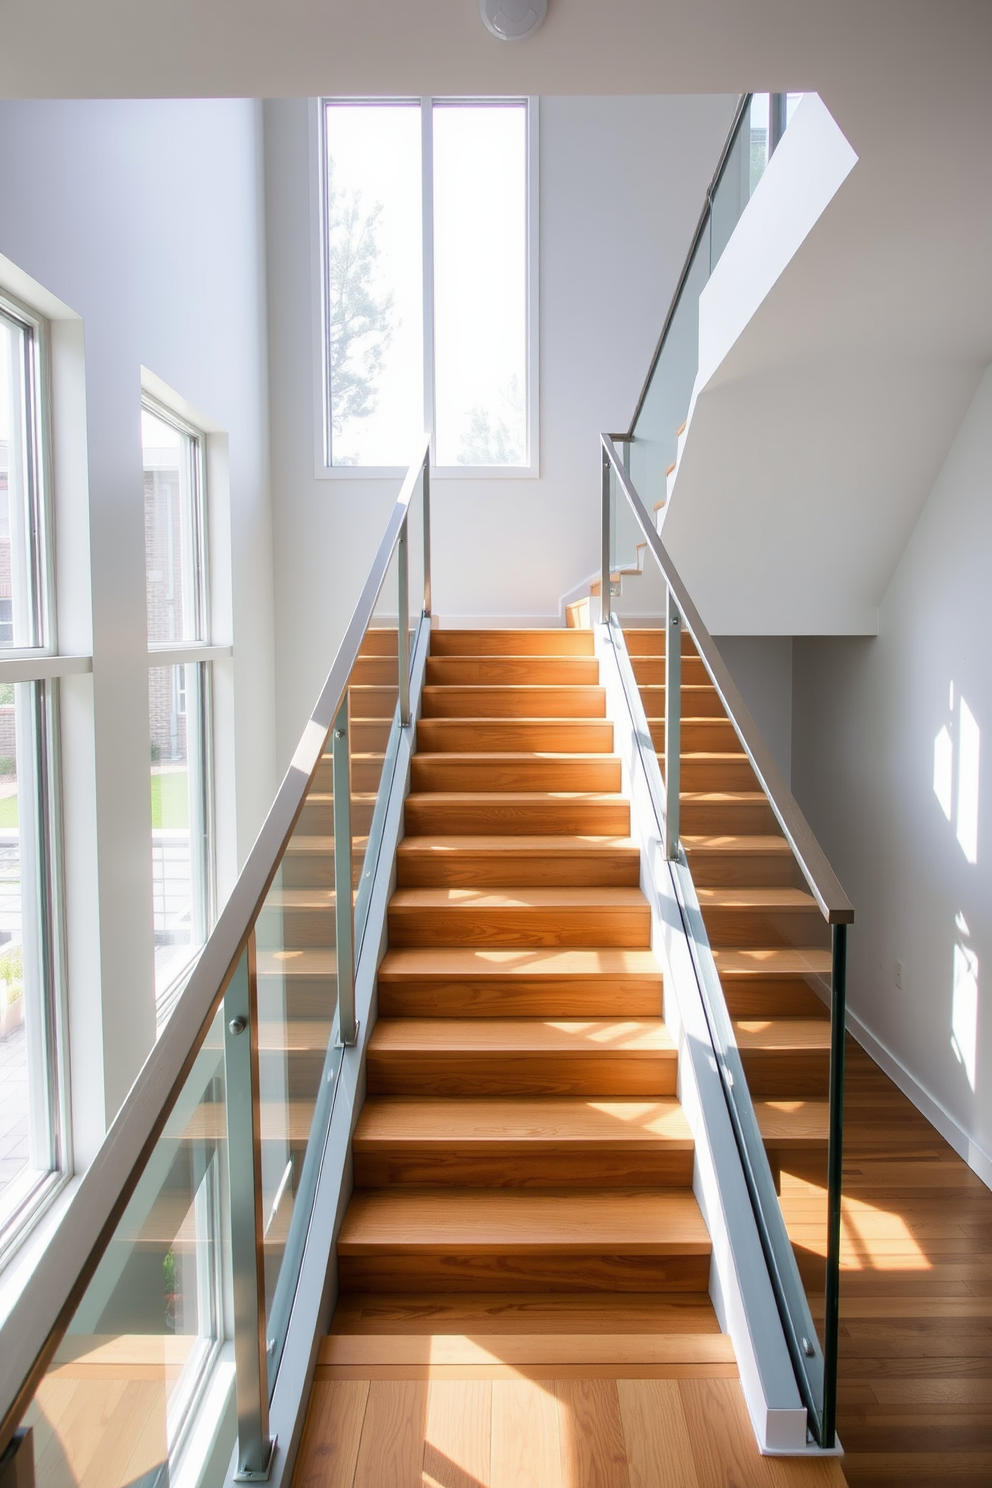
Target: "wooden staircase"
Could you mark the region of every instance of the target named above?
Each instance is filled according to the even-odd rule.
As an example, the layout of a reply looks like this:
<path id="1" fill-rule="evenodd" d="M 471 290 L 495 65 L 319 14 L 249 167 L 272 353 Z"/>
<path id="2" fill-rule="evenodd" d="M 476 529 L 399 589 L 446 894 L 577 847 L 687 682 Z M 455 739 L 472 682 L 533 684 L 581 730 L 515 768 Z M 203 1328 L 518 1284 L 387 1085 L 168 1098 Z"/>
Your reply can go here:
<path id="1" fill-rule="evenodd" d="M 471 1334 L 514 1333 L 540 1333 L 545 1365 L 604 1355 L 589 1339 L 634 1331 L 645 1359 L 664 1334 L 664 1369 L 736 1373 L 707 1296 L 711 1243 L 691 1189 L 694 1143 L 676 1095 L 677 1055 L 662 1019 L 662 972 L 651 950 L 648 906 L 638 886 L 639 862 L 589 631 L 434 631 L 389 924 L 389 945 L 378 978 L 378 1019 L 367 1050 L 367 1095 L 353 1142 L 355 1188 L 338 1239 L 340 1303 L 321 1363 L 333 1369 L 360 1355 L 365 1367 L 388 1367 L 397 1336 L 431 1329 L 448 1340 Z"/>
<path id="2" fill-rule="evenodd" d="M 812 1172 L 825 1171 L 830 1030 L 826 1006 L 812 984 L 831 973 L 830 934 L 690 637 L 682 636 L 680 799 L 681 834 L 776 1184 L 784 1163 L 800 1157 Z M 660 629 L 628 629 L 623 633 L 662 772 L 664 768 L 665 632 Z"/>

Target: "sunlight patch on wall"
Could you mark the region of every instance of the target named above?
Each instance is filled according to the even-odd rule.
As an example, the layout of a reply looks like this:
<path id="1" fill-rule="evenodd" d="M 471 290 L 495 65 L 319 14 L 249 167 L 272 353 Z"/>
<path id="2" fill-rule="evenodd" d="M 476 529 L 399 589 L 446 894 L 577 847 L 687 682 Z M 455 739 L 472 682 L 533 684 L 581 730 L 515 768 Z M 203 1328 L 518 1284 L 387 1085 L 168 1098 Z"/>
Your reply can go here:
<path id="1" fill-rule="evenodd" d="M 959 844 L 968 863 L 975 864 L 978 858 L 979 787 L 980 775 L 980 727 L 965 699 L 958 695 L 956 708 L 955 687 L 952 681 L 949 692 L 949 720 L 941 728 L 934 739 L 933 790 L 946 819 L 954 825 Z"/>
<path id="2" fill-rule="evenodd" d="M 958 913 L 955 923 L 958 934 L 953 956 L 952 1021 L 951 1047 L 962 1066 L 972 1092 L 976 1090 L 979 960 L 969 942 L 970 936 L 969 928 L 963 915 Z"/>

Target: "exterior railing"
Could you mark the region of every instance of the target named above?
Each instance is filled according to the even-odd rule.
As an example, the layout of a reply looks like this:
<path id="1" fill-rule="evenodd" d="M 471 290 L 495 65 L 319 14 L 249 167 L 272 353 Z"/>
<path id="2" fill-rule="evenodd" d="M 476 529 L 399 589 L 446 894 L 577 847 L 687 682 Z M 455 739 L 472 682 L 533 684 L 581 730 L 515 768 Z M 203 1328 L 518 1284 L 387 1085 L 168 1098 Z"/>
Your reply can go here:
<path id="1" fill-rule="evenodd" d="M 370 904 L 400 741 L 410 737 L 412 652 L 422 658 L 430 625 L 429 445 L 426 436 L 400 492 L 344 639 L 257 841 L 171 1015 L 87 1172 L 83 1175 L 0 1332 L 0 1466 L 19 1429 L 32 1426 L 49 1464 L 67 1450 L 52 1425 L 49 1383 L 56 1373 L 76 1379 L 129 1369 L 155 1395 L 141 1406 L 153 1420 L 101 1480 L 105 1488 L 170 1480 L 182 1452 L 204 1451 L 193 1426 L 207 1392 L 226 1380 L 236 1408 L 218 1406 L 209 1451 L 227 1460 L 237 1444 L 236 1480 L 268 1480 L 276 1442 L 269 1409 L 281 1368 L 305 1386 L 313 1336 L 289 1349 L 320 1173 L 344 1051 L 357 1040 L 355 965 L 371 926 Z M 319 1265 L 318 1297 L 327 1263 L 326 1252 Z"/>
<path id="2" fill-rule="evenodd" d="M 715 268 L 786 127 L 791 107 L 800 94 L 748 94 L 742 97 L 706 195 L 706 199 L 625 439 L 629 441 L 629 469 L 641 494 L 653 504 L 664 502 L 667 476 L 676 463 L 679 433 L 687 417 L 698 367 L 699 297 Z"/>
<path id="3" fill-rule="evenodd" d="M 650 557 L 644 577 L 660 581 L 649 603 L 662 616 L 666 633 L 664 685 L 664 778 L 659 770 L 654 744 L 644 724 L 640 699 L 630 699 L 633 716 L 640 720 L 638 739 L 670 865 L 735 1136 L 797 1380 L 815 1438 L 821 1446 L 832 1447 L 835 1439 L 846 993 L 846 932 L 854 912 L 740 695 L 616 449 L 614 437 L 602 435 L 602 595 L 616 595 L 620 553 L 640 545 Z M 720 980 L 680 836 L 683 631 L 688 633 L 831 935 L 829 992 L 831 1023 L 827 1173 L 827 1225 L 825 1315 L 822 1351 L 818 1346 L 810 1310 L 786 1228 Z M 610 600 L 602 606 L 602 620 L 618 627 Z M 817 976 L 817 964 L 810 963 L 809 974 Z"/>

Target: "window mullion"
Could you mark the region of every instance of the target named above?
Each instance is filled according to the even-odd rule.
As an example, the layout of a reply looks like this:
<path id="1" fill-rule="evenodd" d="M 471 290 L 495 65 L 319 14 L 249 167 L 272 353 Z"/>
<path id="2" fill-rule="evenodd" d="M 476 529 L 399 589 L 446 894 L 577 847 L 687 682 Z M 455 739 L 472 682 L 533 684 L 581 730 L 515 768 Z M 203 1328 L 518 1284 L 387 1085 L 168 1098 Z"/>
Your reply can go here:
<path id="1" fill-rule="evenodd" d="M 421 98 L 422 181 L 423 285 L 423 325 L 425 429 L 430 431 L 432 455 L 436 444 L 435 413 L 434 336 L 434 222 L 433 199 L 433 98 Z"/>

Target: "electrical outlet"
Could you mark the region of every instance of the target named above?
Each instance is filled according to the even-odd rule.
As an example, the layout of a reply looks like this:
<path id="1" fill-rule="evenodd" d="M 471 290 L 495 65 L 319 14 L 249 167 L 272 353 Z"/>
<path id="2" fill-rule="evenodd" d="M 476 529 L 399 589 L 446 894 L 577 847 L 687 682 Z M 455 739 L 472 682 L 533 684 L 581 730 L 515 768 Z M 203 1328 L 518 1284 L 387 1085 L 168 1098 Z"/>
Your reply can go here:
<path id="1" fill-rule="evenodd" d="M 894 980 L 896 988 L 901 990 L 903 987 L 904 963 L 900 960 L 895 961 Z"/>

